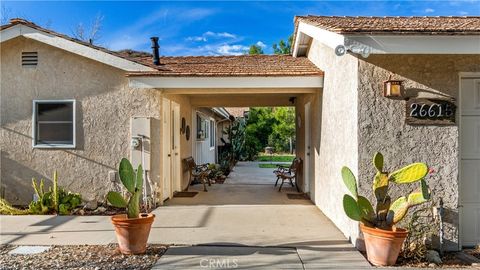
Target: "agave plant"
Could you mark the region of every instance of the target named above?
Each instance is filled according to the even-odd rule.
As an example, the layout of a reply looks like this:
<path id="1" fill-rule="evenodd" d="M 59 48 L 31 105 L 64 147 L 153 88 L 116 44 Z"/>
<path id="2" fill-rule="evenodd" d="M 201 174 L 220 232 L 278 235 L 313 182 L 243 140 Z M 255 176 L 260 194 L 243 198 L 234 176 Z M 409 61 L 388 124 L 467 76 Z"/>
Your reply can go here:
<path id="1" fill-rule="evenodd" d="M 351 195 L 345 194 L 343 198 L 343 204 L 344 210 L 347 216 L 352 219 L 363 223 L 367 226 L 380 228 L 387 230 L 391 230 L 394 225 L 402 220 L 410 207 L 424 203 L 430 199 L 430 195 L 428 185 L 424 179 L 429 171 L 428 166 L 424 163 L 414 163 L 390 173 L 384 171 L 383 168 L 384 159 L 382 153 L 375 153 L 373 160 L 373 164 L 376 168 L 377 172 L 373 180 L 373 189 L 376 199 L 376 206 L 375 210 L 369 200 L 363 196 L 358 195 L 356 180 L 354 175 L 348 167 L 343 167 L 341 172 L 343 181 Z M 407 196 L 402 196 L 393 201 L 389 195 L 388 190 L 390 183 L 397 184 L 411 184 L 419 181 L 420 185 L 418 189 Z"/>
<path id="2" fill-rule="evenodd" d="M 138 166 L 136 173 L 135 172 L 132 165 L 128 159 L 124 158 L 120 161 L 119 169 L 119 173 L 120 179 L 125 188 L 129 194 L 128 202 L 120 193 L 112 191 L 108 192 L 107 197 L 108 202 L 112 205 L 119 208 L 126 208 L 128 218 L 138 218 L 140 211 L 140 200 L 142 191 L 143 183 L 143 170 L 141 165 Z"/>

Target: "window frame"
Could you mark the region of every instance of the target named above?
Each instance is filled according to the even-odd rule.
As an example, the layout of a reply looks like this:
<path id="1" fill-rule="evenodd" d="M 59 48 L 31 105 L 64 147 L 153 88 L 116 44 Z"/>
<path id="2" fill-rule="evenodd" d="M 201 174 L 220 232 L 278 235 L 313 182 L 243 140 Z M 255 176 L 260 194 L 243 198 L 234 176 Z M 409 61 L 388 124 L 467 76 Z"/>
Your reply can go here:
<path id="1" fill-rule="evenodd" d="M 65 149 L 72 149 L 76 148 L 76 100 L 74 99 L 45 100 L 35 99 L 32 102 L 32 148 L 47 148 L 52 149 L 50 148 Z M 41 143 L 37 143 L 37 134 L 38 130 L 37 119 L 37 104 L 52 104 L 52 103 L 56 104 L 67 103 L 71 103 L 73 112 L 72 113 L 72 144 L 55 144 Z"/>

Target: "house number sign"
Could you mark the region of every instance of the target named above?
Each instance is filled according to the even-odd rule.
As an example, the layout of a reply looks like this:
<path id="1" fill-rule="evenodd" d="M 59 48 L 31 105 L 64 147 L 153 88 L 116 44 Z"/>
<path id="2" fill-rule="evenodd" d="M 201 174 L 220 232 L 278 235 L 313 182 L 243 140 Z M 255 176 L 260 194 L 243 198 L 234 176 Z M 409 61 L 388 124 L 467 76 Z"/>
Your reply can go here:
<path id="1" fill-rule="evenodd" d="M 452 100 L 432 99 L 409 99 L 406 103 L 406 123 L 412 125 L 455 125 L 455 113 L 456 107 Z"/>

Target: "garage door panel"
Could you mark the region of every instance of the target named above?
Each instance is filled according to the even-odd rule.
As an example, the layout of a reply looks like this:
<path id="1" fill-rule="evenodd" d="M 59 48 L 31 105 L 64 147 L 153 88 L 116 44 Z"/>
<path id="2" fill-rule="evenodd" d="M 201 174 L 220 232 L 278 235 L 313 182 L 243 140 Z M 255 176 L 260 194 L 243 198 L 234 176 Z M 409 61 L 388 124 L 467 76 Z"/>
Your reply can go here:
<path id="1" fill-rule="evenodd" d="M 462 246 L 474 246 L 480 243 L 480 207 L 476 204 L 464 204 L 462 211 Z"/>
<path id="2" fill-rule="evenodd" d="M 462 119 L 461 126 L 462 130 L 461 135 L 461 159 L 480 159 L 480 116 L 463 116 Z"/>
<path id="3" fill-rule="evenodd" d="M 471 79 L 467 80 L 462 81 L 461 105 L 461 111 L 462 115 L 480 115 L 480 79 Z"/>
<path id="4" fill-rule="evenodd" d="M 461 188 L 461 195 L 463 203 L 480 203 L 480 160 L 461 160 L 461 172 L 462 182 L 460 186 Z"/>

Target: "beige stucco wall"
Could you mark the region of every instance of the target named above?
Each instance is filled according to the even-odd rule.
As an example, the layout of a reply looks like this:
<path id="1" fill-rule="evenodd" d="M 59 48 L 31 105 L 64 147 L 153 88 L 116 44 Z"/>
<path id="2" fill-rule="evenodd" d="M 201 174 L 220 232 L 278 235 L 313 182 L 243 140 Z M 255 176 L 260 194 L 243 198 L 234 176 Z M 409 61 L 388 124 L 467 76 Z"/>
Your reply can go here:
<path id="1" fill-rule="evenodd" d="M 426 179 L 433 191 L 433 199 L 438 203 L 439 198 L 443 198 L 445 205 L 445 232 L 447 248 L 458 249 L 458 224 L 459 220 L 458 211 L 459 196 L 458 189 L 458 126 L 410 126 L 405 123 L 405 101 L 389 99 L 382 97 L 383 81 L 388 79 L 392 72 L 395 79 L 405 80 L 404 85 L 408 93 L 420 96 L 434 96 L 438 94 L 450 96 L 458 100 L 459 88 L 459 72 L 465 72 L 480 71 L 480 55 L 465 55 L 461 56 L 451 55 L 373 55 L 359 61 L 359 70 L 358 74 L 359 86 L 359 104 L 358 108 L 359 126 L 358 134 L 359 140 L 359 160 L 360 192 L 373 199 L 371 180 L 374 174 L 374 169 L 371 163 L 371 158 L 375 151 L 380 151 L 385 155 L 385 167 L 390 170 L 417 161 L 426 162 L 436 173 Z M 393 189 L 394 197 L 407 194 L 414 188 L 402 185 L 401 189 Z"/>
<path id="2" fill-rule="evenodd" d="M 357 75 L 358 71 L 358 61 L 355 57 L 348 55 L 337 57 L 331 49 L 323 45 L 316 40 L 312 40 L 311 46 L 308 53 L 308 58 L 316 65 L 325 72 L 323 92 L 315 97 L 312 106 L 313 119 L 317 124 L 313 125 L 313 133 L 315 162 L 315 192 L 314 197 L 316 205 L 330 218 L 343 233 L 355 243 L 358 233 L 358 224 L 347 218 L 342 209 L 342 192 L 346 190 L 341 179 L 340 173 L 342 166 L 346 165 L 351 168 L 354 174 L 358 174 L 358 126 L 357 113 L 358 95 L 357 91 L 358 85 Z"/>
<path id="3" fill-rule="evenodd" d="M 59 173 L 59 184 L 70 190 L 81 193 L 85 199 L 103 199 L 104 194 L 115 185 L 109 181 L 108 172 L 116 169 L 120 159 L 129 155 L 130 120 L 131 116 L 153 116 L 152 131 L 159 125 L 161 102 L 159 91 L 152 90 L 129 89 L 123 71 L 43 44 L 20 37 L 1 44 L 1 141 L 1 180 L 6 189 L 6 198 L 14 204 L 26 203 L 32 198 L 31 177 L 51 179 L 54 169 Z M 74 98 L 77 102 L 76 121 L 77 148 L 73 149 L 32 149 L 32 99 L 66 99 Z M 160 136 L 152 133 L 152 180 L 158 182 L 160 178 L 159 164 Z M 38 51 L 39 63 L 36 68 L 21 68 L 21 51 Z"/>

